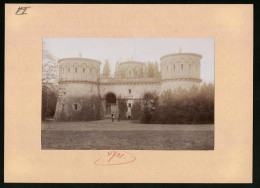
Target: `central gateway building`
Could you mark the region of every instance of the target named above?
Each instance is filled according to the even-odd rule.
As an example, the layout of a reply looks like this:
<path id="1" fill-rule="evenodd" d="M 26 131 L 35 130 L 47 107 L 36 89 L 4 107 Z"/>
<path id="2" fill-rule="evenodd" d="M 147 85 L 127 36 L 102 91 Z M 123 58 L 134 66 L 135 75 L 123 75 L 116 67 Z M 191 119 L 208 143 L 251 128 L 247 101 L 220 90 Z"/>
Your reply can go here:
<path id="1" fill-rule="evenodd" d="M 179 87 L 190 89 L 193 85 L 199 87 L 202 80 L 200 79 L 201 55 L 192 53 L 175 53 L 161 57 L 160 68 L 160 76 L 153 78 L 148 78 L 145 62 L 131 61 L 117 63 L 114 76 L 103 77 L 100 73 L 100 68 L 101 62 L 93 59 L 83 58 L 66 58 L 58 60 L 60 79 L 59 84 L 60 88 L 54 120 L 57 121 L 76 121 L 93 120 L 102 118 L 111 117 L 112 112 L 116 113 L 119 111 L 118 104 L 120 100 L 124 100 L 127 106 L 127 110 L 126 114 L 120 114 L 123 116 L 131 117 L 131 108 L 135 100 L 141 101 L 145 94 L 156 92 L 159 94 L 166 90 L 174 90 Z"/>

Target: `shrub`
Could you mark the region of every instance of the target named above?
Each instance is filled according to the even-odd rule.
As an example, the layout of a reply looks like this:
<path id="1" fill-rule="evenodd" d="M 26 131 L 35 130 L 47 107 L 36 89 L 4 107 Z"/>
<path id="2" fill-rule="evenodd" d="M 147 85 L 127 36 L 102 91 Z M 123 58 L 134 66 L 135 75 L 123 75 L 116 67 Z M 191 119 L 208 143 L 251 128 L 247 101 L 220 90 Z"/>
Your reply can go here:
<path id="1" fill-rule="evenodd" d="M 174 91 L 168 90 L 161 94 L 159 98 L 160 98 L 159 102 L 154 111 L 149 109 L 147 106 L 142 113 L 142 117 L 141 122 L 144 123 L 151 123 L 174 124 L 210 124 L 214 123 L 214 85 L 210 83 L 211 84 L 203 84 L 200 89 L 193 87 L 189 90 L 187 90 L 180 88 Z"/>
<path id="2" fill-rule="evenodd" d="M 118 109 L 122 120 L 123 118 L 123 120 L 128 118 L 126 116 L 127 108 L 127 104 L 125 99 L 118 99 Z"/>
<path id="3" fill-rule="evenodd" d="M 132 113 L 132 119 L 135 120 L 140 120 L 141 116 L 142 116 L 141 105 L 141 101 L 135 101 L 133 104 L 131 111 Z"/>

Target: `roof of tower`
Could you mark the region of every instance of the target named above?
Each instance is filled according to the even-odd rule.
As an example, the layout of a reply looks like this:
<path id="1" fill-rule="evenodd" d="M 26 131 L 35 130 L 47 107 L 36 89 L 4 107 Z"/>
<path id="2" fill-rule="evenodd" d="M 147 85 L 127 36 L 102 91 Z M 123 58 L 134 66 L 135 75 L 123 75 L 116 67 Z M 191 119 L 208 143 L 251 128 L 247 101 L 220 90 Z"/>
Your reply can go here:
<path id="1" fill-rule="evenodd" d="M 180 56 L 185 55 L 196 56 L 200 58 L 201 60 L 202 56 L 202 55 L 194 53 L 172 53 L 174 54 L 169 54 L 161 57 L 160 60 L 161 60 L 167 57 L 174 56 Z"/>
<path id="2" fill-rule="evenodd" d="M 101 64 L 101 62 L 97 60 L 88 58 L 74 57 L 76 58 L 63 58 L 58 60 L 58 62 L 59 62 L 63 60 L 82 60 L 93 61 L 98 63 Z"/>

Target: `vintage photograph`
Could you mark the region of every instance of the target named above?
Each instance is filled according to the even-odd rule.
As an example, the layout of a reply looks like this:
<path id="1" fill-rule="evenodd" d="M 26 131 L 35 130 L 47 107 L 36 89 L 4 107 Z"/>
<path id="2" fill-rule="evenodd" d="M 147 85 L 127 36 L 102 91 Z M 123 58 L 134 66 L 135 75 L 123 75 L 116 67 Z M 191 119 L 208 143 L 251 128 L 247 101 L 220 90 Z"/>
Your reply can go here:
<path id="1" fill-rule="evenodd" d="M 43 38 L 42 45 L 42 102 L 41 149 L 46 150 L 214 150 L 214 53 L 214 38 Z"/>

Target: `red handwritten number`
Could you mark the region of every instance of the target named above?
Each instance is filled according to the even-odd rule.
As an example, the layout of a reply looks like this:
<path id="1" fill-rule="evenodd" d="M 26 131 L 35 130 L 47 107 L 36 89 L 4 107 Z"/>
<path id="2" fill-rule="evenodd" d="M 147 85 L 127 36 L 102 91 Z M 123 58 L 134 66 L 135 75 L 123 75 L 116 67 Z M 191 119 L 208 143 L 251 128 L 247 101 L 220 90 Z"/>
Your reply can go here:
<path id="1" fill-rule="evenodd" d="M 108 156 L 111 156 L 108 161 L 109 163 L 114 157 L 121 158 L 125 155 L 123 154 L 121 154 L 115 151 L 110 151 L 112 152 L 108 152 Z"/>
<path id="2" fill-rule="evenodd" d="M 122 153 L 115 151 L 108 151 L 105 156 L 98 159 L 93 163 L 96 165 L 104 165 L 102 166 L 111 165 L 119 165 L 131 163 L 135 161 L 136 159 L 136 157 L 130 153 L 125 151 L 120 152 Z"/>

